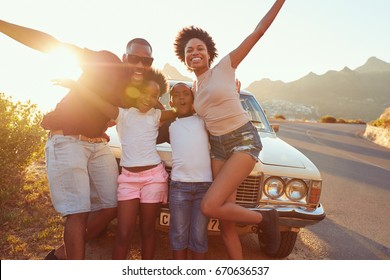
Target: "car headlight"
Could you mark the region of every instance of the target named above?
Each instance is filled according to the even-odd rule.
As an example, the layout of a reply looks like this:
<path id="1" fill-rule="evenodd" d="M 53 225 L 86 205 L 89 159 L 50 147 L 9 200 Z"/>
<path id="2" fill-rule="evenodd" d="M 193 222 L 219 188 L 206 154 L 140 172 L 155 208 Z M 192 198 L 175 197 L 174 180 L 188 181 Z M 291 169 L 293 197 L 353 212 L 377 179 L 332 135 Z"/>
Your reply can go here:
<path id="1" fill-rule="evenodd" d="M 284 188 L 284 182 L 281 178 L 277 177 L 270 177 L 265 181 L 264 188 L 264 192 L 266 196 L 272 199 L 275 199 L 279 197 L 283 194 Z"/>
<path id="2" fill-rule="evenodd" d="M 308 189 L 307 186 L 304 181 L 295 179 L 293 179 L 287 183 L 285 190 L 285 193 L 288 198 L 293 201 L 299 201 L 304 198 L 307 194 Z"/>

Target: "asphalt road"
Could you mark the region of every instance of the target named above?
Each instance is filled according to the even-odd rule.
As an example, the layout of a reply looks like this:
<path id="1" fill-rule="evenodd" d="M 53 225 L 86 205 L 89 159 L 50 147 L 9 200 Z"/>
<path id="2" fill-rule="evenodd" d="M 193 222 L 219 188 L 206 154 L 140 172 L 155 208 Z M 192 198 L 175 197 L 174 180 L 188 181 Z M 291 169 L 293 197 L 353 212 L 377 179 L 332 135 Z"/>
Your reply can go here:
<path id="1" fill-rule="evenodd" d="M 323 181 L 323 188 L 321 200 L 327 214 L 326 219 L 316 225 L 306 228 L 305 233 L 314 238 L 311 242 L 318 252 L 314 254 L 304 255 L 311 259 L 354 260 L 390 260 L 390 149 L 382 147 L 367 140 L 361 136 L 365 129 L 365 125 L 336 124 L 321 124 L 281 122 L 278 136 L 301 151 L 314 162 L 320 171 Z"/>

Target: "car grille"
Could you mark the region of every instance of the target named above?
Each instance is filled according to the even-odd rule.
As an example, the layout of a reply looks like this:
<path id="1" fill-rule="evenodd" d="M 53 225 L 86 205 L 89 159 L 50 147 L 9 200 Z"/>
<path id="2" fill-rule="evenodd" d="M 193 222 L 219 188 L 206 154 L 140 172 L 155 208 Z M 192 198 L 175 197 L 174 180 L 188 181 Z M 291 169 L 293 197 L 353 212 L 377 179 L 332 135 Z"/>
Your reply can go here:
<path id="1" fill-rule="evenodd" d="M 237 204 L 238 204 L 245 207 L 254 207 L 256 206 L 258 201 L 259 201 L 259 193 L 261 189 L 261 185 L 262 177 L 260 176 L 248 176 L 241 184 L 238 189 L 237 192 L 236 200 Z"/>
<path id="2" fill-rule="evenodd" d="M 242 183 L 237 190 L 236 203 L 244 207 L 249 208 L 254 207 L 258 204 L 259 198 L 259 193 L 261 189 L 262 176 L 261 175 L 259 176 L 248 176 Z M 166 171 L 170 174 L 171 170 L 171 167 L 166 167 Z"/>

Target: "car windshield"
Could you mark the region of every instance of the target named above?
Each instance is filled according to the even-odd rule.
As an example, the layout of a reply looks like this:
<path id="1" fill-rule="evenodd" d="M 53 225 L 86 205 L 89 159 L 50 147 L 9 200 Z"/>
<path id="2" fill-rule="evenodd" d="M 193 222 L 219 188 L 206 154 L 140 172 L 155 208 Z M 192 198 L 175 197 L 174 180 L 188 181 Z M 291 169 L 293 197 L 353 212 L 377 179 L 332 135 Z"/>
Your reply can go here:
<path id="1" fill-rule="evenodd" d="M 261 107 L 253 95 L 240 94 L 240 100 L 242 105 L 244 109 L 248 114 L 251 120 L 254 125 L 258 130 L 267 132 L 271 132 L 271 129 L 267 119 Z"/>

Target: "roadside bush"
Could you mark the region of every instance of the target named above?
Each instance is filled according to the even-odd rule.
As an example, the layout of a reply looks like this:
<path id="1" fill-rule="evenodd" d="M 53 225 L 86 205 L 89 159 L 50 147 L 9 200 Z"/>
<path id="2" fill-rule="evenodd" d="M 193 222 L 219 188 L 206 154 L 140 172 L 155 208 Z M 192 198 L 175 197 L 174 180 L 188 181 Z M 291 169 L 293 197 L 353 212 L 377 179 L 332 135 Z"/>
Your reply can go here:
<path id="1" fill-rule="evenodd" d="M 343 119 L 339 119 L 338 118 L 337 123 L 342 123 L 343 124 L 347 123 L 347 121 Z"/>
<path id="2" fill-rule="evenodd" d="M 353 124 L 365 124 L 367 123 L 361 120 L 357 119 L 356 120 L 352 120 L 348 121 L 348 123 Z"/>
<path id="3" fill-rule="evenodd" d="M 275 115 L 274 118 L 275 119 L 286 120 L 286 117 L 283 115 L 281 114 L 277 114 L 279 115 Z"/>
<path id="4" fill-rule="evenodd" d="M 335 117 L 331 116 L 323 116 L 322 118 L 321 116 L 320 122 L 323 123 L 336 123 L 337 121 L 337 119 Z"/>
<path id="5" fill-rule="evenodd" d="M 0 190 L 4 191 L 6 187 L 13 188 L 23 176 L 25 169 L 30 165 L 32 161 L 43 155 L 45 139 L 45 132 L 40 126 L 40 122 L 42 118 L 42 113 L 38 110 L 36 105 L 29 102 L 24 103 L 18 102 L 13 102 L 11 98 L 6 96 L 4 93 L 0 93 L 0 110 L 1 114 L 0 123 L 0 139 L 3 139 L 0 143 L 0 172 L 1 176 L 0 185 Z"/>
<path id="6" fill-rule="evenodd" d="M 390 119 L 378 119 L 373 121 L 369 124 L 376 127 L 386 128 L 384 129 L 390 129 Z"/>

